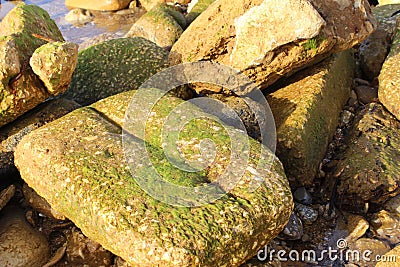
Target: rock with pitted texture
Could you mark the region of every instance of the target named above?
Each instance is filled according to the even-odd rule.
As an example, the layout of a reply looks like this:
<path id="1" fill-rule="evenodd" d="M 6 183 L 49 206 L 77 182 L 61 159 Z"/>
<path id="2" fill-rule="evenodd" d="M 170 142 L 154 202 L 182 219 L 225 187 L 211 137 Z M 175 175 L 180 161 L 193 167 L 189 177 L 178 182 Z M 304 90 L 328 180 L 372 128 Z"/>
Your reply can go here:
<path id="1" fill-rule="evenodd" d="M 173 159 L 165 157 L 164 142 L 161 137 L 163 122 L 176 107 L 183 104 L 183 100 L 167 95 L 158 101 L 147 118 L 140 121 L 146 122 L 146 132 L 143 136 L 140 130 L 128 123 L 124 129 L 130 148 L 123 150 L 121 131 L 128 105 L 137 92 L 129 91 L 102 100 L 88 107 L 79 109 L 31 133 L 20 142 L 15 153 L 15 161 L 23 179 L 56 209 L 74 222 L 84 234 L 134 266 L 238 266 L 254 255 L 280 232 L 286 224 L 293 209 L 292 195 L 281 164 L 269 150 L 240 131 L 220 124 L 193 104 L 187 103 L 192 113 L 200 113 L 210 119 L 191 120 L 181 129 L 177 143 L 179 150 L 188 161 L 203 164 L 203 150 L 199 150 L 201 139 L 212 139 L 216 149 L 214 159 L 206 169 L 192 169 L 188 171 L 175 166 L 175 154 L 168 155 Z M 138 184 L 138 178 L 148 179 L 154 185 L 151 166 L 143 162 L 141 157 L 136 160 L 125 159 L 125 155 L 138 155 L 134 150 L 142 141 L 137 136 L 142 136 L 147 144 L 150 159 L 156 171 L 167 181 L 183 188 L 200 187 L 195 195 L 202 193 L 201 187 L 216 181 L 226 171 L 232 150 L 230 137 L 226 130 L 235 132 L 248 140 L 249 148 L 245 149 L 241 138 L 235 140 L 235 149 L 240 149 L 241 154 L 249 153 L 248 162 L 233 163 L 229 172 L 243 171 L 243 177 L 232 190 L 211 203 L 197 206 L 183 206 L 182 198 L 172 198 L 171 193 L 184 194 L 185 190 L 171 191 L 163 186 L 152 186 L 152 190 L 165 200 L 177 201 L 175 206 L 160 201 L 147 194 Z M 137 105 L 130 106 L 128 118 L 141 118 L 141 104 L 147 103 L 146 97 Z M 162 93 L 156 89 L 150 89 L 148 97 Z M 249 190 L 254 181 L 262 182 L 253 191 Z"/>
<path id="2" fill-rule="evenodd" d="M 136 89 L 138 89 L 143 82 L 159 71 L 167 67 L 167 52 L 162 48 L 152 42 L 140 37 L 124 38 L 109 40 L 80 51 L 78 55 L 78 61 L 76 69 L 72 77 L 72 81 L 65 95 L 67 98 L 71 98 L 80 104 L 85 105 L 90 104 L 96 101 L 121 92 Z"/>
<path id="3" fill-rule="evenodd" d="M 14 158 L 13 154 L 15 148 L 21 139 L 30 132 L 44 125 L 45 124 L 63 116 L 80 106 L 76 102 L 60 98 L 59 99 L 51 100 L 41 104 L 29 112 L 23 115 L 11 123 L 5 126 L 0 129 L 0 180 L 14 174 L 16 171 L 14 164 Z"/>
<path id="4" fill-rule="evenodd" d="M 210 6 L 210 4 L 214 2 L 216 0 L 192 0 L 188 6 L 188 11 L 187 9 L 188 14 L 186 15 L 186 19 L 188 24 L 192 23 L 196 18 Z"/>
<path id="5" fill-rule="evenodd" d="M 45 236 L 31 227 L 25 219 L 23 210 L 15 206 L 11 206 L 4 209 L 0 215 L 0 266 L 10 266 L 14 267 L 21 266 L 42 267 L 46 263 L 50 256 L 50 248 Z"/>
<path id="6" fill-rule="evenodd" d="M 339 116 L 350 94 L 354 75 L 355 63 L 351 51 L 347 51 L 335 55 L 312 68 L 300 72 L 289 79 L 281 88 L 266 97 L 274 116 L 277 129 L 277 148 L 276 153 L 284 165 L 287 176 L 292 186 L 311 185 L 316 174 L 320 163 L 326 153 L 328 145 L 335 132 L 339 120 Z"/>
<path id="7" fill-rule="evenodd" d="M 400 70 L 399 66 L 400 58 L 400 17 L 398 23 L 389 54 L 384 63 L 381 71 L 379 77 L 379 82 L 378 97 L 381 103 L 400 121 Z M 400 15 L 396 15 L 399 17 Z"/>
<path id="8" fill-rule="evenodd" d="M 371 103 L 364 107 L 354 120 L 354 126 L 350 129 L 347 143 L 347 148 L 340 157 L 341 159 L 337 168 L 341 173 L 339 178 L 340 182 L 338 186 L 338 194 L 343 207 L 358 211 L 368 203 L 370 207 L 382 204 L 390 198 L 399 194 L 400 190 L 400 123 L 381 104 L 375 103 Z"/>
<path id="9" fill-rule="evenodd" d="M 165 4 L 159 4 L 154 7 L 136 21 L 129 31 L 124 37 L 142 37 L 147 39 L 153 42 L 162 47 L 170 49 L 183 32 L 183 30 L 186 26 L 186 21 L 183 15 L 177 11 Z"/>
<path id="10" fill-rule="evenodd" d="M 322 60 L 335 52 L 348 49 L 366 38 L 375 29 L 376 24 L 367 1 L 346 0 L 342 1 L 302 0 L 287 0 L 283 1 L 273 0 L 217 0 L 210 5 L 186 30 L 172 48 L 169 58 L 171 66 L 181 63 L 207 60 L 224 64 L 241 71 L 248 76 L 259 86 L 264 89 L 275 82 L 284 75 L 288 75 Z M 199 86 L 195 89 L 201 93 L 203 87 Z M 234 92 L 244 94 L 249 92 Z"/>
<path id="11" fill-rule="evenodd" d="M 35 51 L 30 59 L 30 65 L 33 71 L 40 79 L 46 87 L 48 92 L 55 95 L 61 92 L 65 92 L 71 82 L 71 78 L 77 64 L 78 52 L 78 45 L 70 42 L 50 42 L 50 43 L 43 45 L 37 49 Z"/>
<path id="12" fill-rule="evenodd" d="M 61 91 L 49 91 L 42 84 L 38 76 L 35 75 L 29 64 L 29 60 L 35 50 L 47 42 L 44 38 L 56 41 L 63 41 L 63 37 L 55 23 L 49 16 L 46 11 L 37 6 L 21 3 L 9 12 L 0 23 L 0 127 L 12 121 L 27 111 L 33 108 L 48 98 L 63 92 Z"/>

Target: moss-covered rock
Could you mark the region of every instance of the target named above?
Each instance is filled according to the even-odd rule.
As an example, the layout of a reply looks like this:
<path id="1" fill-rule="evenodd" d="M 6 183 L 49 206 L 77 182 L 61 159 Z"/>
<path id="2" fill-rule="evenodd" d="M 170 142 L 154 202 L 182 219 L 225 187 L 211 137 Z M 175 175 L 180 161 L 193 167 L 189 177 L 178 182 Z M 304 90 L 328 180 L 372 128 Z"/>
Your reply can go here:
<path id="1" fill-rule="evenodd" d="M 71 78 L 77 64 L 78 52 L 78 45 L 70 42 L 51 42 L 44 45 L 35 50 L 30 60 L 30 65 L 33 71 L 43 82 L 49 92 L 54 95 L 65 92 L 71 82 Z"/>
<path id="2" fill-rule="evenodd" d="M 39 104 L 51 96 L 60 92 L 58 91 L 49 92 L 41 83 L 40 80 L 33 72 L 29 65 L 29 60 L 35 50 L 42 45 L 48 42 L 43 39 L 49 39 L 57 41 L 63 41 L 63 38 L 55 23 L 43 9 L 33 5 L 27 5 L 21 3 L 11 10 L 0 23 L 0 126 L 5 125 Z"/>
<path id="3" fill-rule="evenodd" d="M 71 84 L 66 93 L 65 96 L 74 100 L 83 105 L 91 104 L 96 101 L 121 92 L 139 88 L 142 83 L 156 73 L 168 66 L 167 59 L 167 52 L 163 49 L 152 42 L 139 37 L 133 38 L 125 38 L 109 40 L 93 46 L 79 52 L 77 66 L 72 78 Z"/>
<path id="4" fill-rule="evenodd" d="M 194 207 L 176 207 L 159 201 L 148 195 L 136 182 L 138 178 L 151 179 L 151 169 L 140 161 L 127 163 L 124 154 L 121 136 L 121 127 L 127 107 L 135 91 L 120 93 L 100 101 L 89 107 L 79 109 L 35 131 L 21 141 L 15 152 L 16 163 L 24 180 L 50 203 L 54 208 L 67 216 L 89 237 L 135 266 L 238 266 L 253 255 L 280 232 L 287 222 L 293 207 L 292 196 L 281 163 L 255 140 L 249 139 L 249 161 L 233 168 L 245 171 L 242 179 L 232 191 L 210 204 Z M 187 123 L 179 134 L 179 140 L 177 144 L 188 160 L 195 160 L 199 154 L 198 145 L 200 140 L 211 137 L 217 149 L 214 162 L 206 169 L 190 172 L 180 169 L 167 160 L 163 152 L 164 145 L 160 135 L 162 128 L 160 122 L 164 121 L 174 108 L 183 103 L 181 99 L 165 95 L 155 106 L 146 121 L 145 140 L 152 164 L 165 179 L 176 185 L 196 186 L 210 183 L 223 173 L 231 153 L 229 137 L 221 124 L 206 119 L 194 120 Z M 275 158 L 270 168 L 257 169 L 257 164 L 265 165 L 260 153 L 261 149 L 270 157 Z M 130 141 L 132 145 L 140 143 L 140 130 L 128 126 L 125 130 L 134 135 Z M 255 191 L 249 191 L 249 186 L 256 174 L 263 181 Z M 153 187 L 168 198 L 168 191 L 153 182 Z M 129 114 L 138 115 L 141 111 L 134 108 Z M 190 105 L 194 112 L 201 112 L 196 106 Z M 236 142 L 235 147 L 241 147 L 242 143 Z M 133 178 L 128 166 L 133 170 Z"/>
<path id="5" fill-rule="evenodd" d="M 277 129 L 277 154 L 284 166 L 290 182 L 294 185 L 310 185 L 326 152 L 328 144 L 334 133 L 343 107 L 350 95 L 355 66 L 351 51 L 347 51 L 336 55 L 320 64 L 297 74 L 287 81 L 288 85 L 267 96 L 268 101 L 274 116 Z"/>
<path id="6" fill-rule="evenodd" d="M 398 67 L 400 60 L 400 19 L 397 20 L 398 23 L 395 34 L 389 54 L 384 63 L 381 72 L 379 76 L 379 83 L 378 96 L 381 103 L 395 116 L 400 120 L 400 68 Z"/>
<path id="7" fill-rule="evenodd" d="M 138 21 L 136 21 L 129 31 L 124 37 L 142 37 L 147 39 L 153 42 L 162 47 L 167 48 L 171 48 L 172 46 L 180 36 L 186 26 L 186 21 L 182 14 L 165 4 L 159 4 L 154 7 L 148 12 L 141 17 Z"/>
<path id="8" fill-rule="evenodd" d="M 59 99 L 51 100 L 44 103 L 31 110 L 30 112 L 23 115 L 11 123 L 1 128 L 0 129 L 0 179 L 9 177 L 11 175 L 16 171 L 14 164 L 14 158 L 13 154 L 15 148 L 21 139 L 30 132 L 48 123 L 65 115 L 80 106 L 76 102 L 60 98 Z"/>
<path id="9" fill-rule="evenodd" d="M 356 118 L 354 127 L 351 129 L 349 138 L 347 143 L 348 147 L 341 157 L 343 160 L 339 161 L 338 170 L 343 170 L 340 176 L 340 182 L 338 188 L 339 198 L 342 204 L 358 211 L 367 203 L 372 204 L 382 204 L 392 196 L 396 195 L 400 192 L 399 188 L 400 174 L 400 122 L 395 119 L 390 113 L 386 111 L 382 105 L 373 103 L 366 106 Z"/>
<path id="10" fill-rule="evenodd" d="M 190 4 L 189 6 L 188 13 L 186 17 L 186 20 L 188 24 L 192 23 L 198 16 L 208 8 L 208 6 L 214 2 L 216 1 L 214 0 L 193 0 Z"/>

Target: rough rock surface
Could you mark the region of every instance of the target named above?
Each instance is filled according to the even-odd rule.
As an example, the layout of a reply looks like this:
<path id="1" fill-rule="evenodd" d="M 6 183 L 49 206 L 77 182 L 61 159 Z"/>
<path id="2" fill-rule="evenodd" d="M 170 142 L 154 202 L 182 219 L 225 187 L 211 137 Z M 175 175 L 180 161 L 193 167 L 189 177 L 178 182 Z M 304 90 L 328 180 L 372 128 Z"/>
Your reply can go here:
<path id="1" fill-rule="evenodd" d="M 23 186 L 23 194 L 26 200 L 29 204 L 31 206 L 37 211 L 44 215 L 45 216 L 58 220 L 63 220 L 67 219 L 64 216 L 53 209 L 52 208 L 45 199 L 40 196 L 31 188 L 25 183 Z"/>
<path id="2" fill-rule="evenodd" d="M 260 158 L 260 144 L 249 138 L 250 152 L 248 166 L 233 166 L 234 169 L 244 169 L 244 179 L 228 194 L 211 204 L 190 208 L 172 206 L 156 200 L 144 192 L 133 179 L 126 166 L 121 140 L 121 126 L 127 106 L 135 91 L 131 91 L 112 96 L 91 106 L 79 109 L 33 132 L 21 141 L 15 152 L 16 163 L 24 180 L 50 203 L 56 209 L 68 217 L 90 238 L 100 243 L 103 247 L 120 256 L 134 266 L 238 266 L 253 255 L 280 232 L 288 220 L 293 208 L 292 196 L 281 164 L 275 157 L 267 152 L 274 160 L 269 171 L 265 168 L 257 169 L 257 164 L 265 164 Z M 226 165 L 229 139 L 223 129 L 210 120 L 195 120 L 186 125 L 179 135 L 181 148 L 190 161 L 199 156 L 196 144 L 205 137 L 212 138 L 217 147 L 216 158 L 207 171 L 187 172 L 177 168 L 165 159 L 161 149 L 160 124 L 183 99 L 167 96 L 159 101 L 148 119 L 145 137 L 154 166 L 166 180 L 179 185 L 195 186 L 214 181 Z M 135 175 L 147 177 L 150 171 L 147 166 L 132 162 Z M 256 174 L 263 183 L 255 191 L 249 192 L 249 186 Z M 125 130 L 136 135 L 135 129 L 129 127 Z M 160 192 L 168 198 L 169 194 L 161 187 Z M 135 117 L 141 110 L 131 110 Z M 132 138 L 133 145 L 140 139 Z M 159 92 L 155 88 L 151 94 Z"/>
<path id="3" fill-rule="evenodd" d="M 356 259 L 358 258 L 350 259 L 350 263 L 353 263 L 359 265 L 357 266 L 370 267 L 375 267 L 376 263 L 374 260 L 375 260 L 379 254 L 379 256 L 383 255 L 389 251 L 390 251 L 390 246 L 384 242 L 376 239 L 366 238 L 361 238 L 352 244 L 349 244 L 351 250 L 356 250 L 362 252 L 364 252 L 368 250 L 372 252 L 364 259 L 361 256 L 359 260 Z"/>
<path id="4" fill-rule="evenodd" d="M 374 29 L 376 25 L 367 2 L 350 0 L 338 1 L 328 1 L 316 0 L 310 1 L 287 0 L 283 1 L 273 0 L 217 0 L 208 7 L 186 30 L 172 48 L 170 55 L 170 64 L 174 65 L 184 62 L 207 60 L 227 65 L 241 71 L 248 76 L 263 89 L 272 84 L 284 75 L 292 73 L 323 59 L 335 52 L 349 48 L 365 39 Z"/>
<path id="5" fill-rule="evenodd" d="M 188 6 L 188 13 L 186 16 L 186 20 L 188 24 L 192 23 L 196 18 L 210 6 L 215 0 L 192 0 Z"/>
<path id="6" fill-rule="evenodd" d="M 61 92 L 50 92 L 41 84 L 40 80 L 33 72 L 29 65 L 29 59 L 36 49 L 47 42 L 39 38 L 35 37 L 31 34 L 39 34 L 43 37 L 58 41 L 63 41 L 62 35 L 54 22 L 44 10 L 37 6 L 21 3 L 9 12 L 0 23 L 0 123 L 1 127 L 39 104 L 51 96 Z"/>
<path id="7" fill-rule="evenodd" d="M 292 186 L 303 185 L 310 185 L 327 150 L 328 144 L 334 133 L 339 120 L 340 113 L 350 94 L 354 69 L 354 60 L 350 51 L 346 51 L 335 55 L 331 58 L 312 68 L 303 71 L 295 75 L 287 81 L 287 85 L 267 96 L 267 100 L 274 115 L 277 131 L 277 148 L 276 153 L 284 165 L 286 173 Z"/>
<path id="8" fill-rule="evenodd" d="M 372 229 L 371 229 L 375 236 L 393 246 L 400 242 L 400 215 L 391 213 L 385 210 L 381 210 L 381 211 L 372 215 L 371 219 L 371 223 Z"/>
<path id="9" fill-rule="evenodd" d="M 384 257 L 385 261 L 378 262 L 376 265 L 376 267 L 396 267 L 398 266 L 398 262 L 400 258 L 400 247 L 399 245 L 397 246 L 385 254 L 384 255 L 383 259 Z"/>
<path id="10" fill-rule="evenodd" d="M 66 93 L 65 96 L 74 100 L 83 105 L 91 104 L 96 101 L 121 92 L 139 88 L 142 83 L 153 75 L 167 66 L 167 52 L 163 49 L 152 42 L 140 37 L 133 38 L 123 38 L 106 41 L 88 48 L 79 52 L 77 66 L 72 78 L 71 84 Z"/>
<path id="11" fill-rule="evenodd" d="M 125 37 L 142 37 L 151 41 L 155 43 L 161 47 L 167 48 L 171 48 L 172 46 L 181 35 L 183 30 L 186 26 L 186 21 L 182 14 L 165 4 L 159 4 L 154 7 L 148 12 L 141 17 L 131 28 Z"/>
<path id="12" fill-rule="evenodd" d="M 70 42 L 50 42 L 50 43 L 43 45 L 37 49 L 35 51 L 30 59 L 30 65 L 33 71 L 43 82 L 49 93 L 56 94 L 59 92 L 65 92 L 71 82 L 71 78 L 77 64 L 78 52 L 78 45 Z"/>
<path id="13" fill-rule="evenodd" d="M 13 122 L 5 126 L 0 129 L 0 179 L 6 178 L 8 175 L 12 174 L 15 170 L 13 153 L 15 148 L 23 136 L 45 124 L 63 116 L 80 106 L 76 102 L 60 98 L 55 100 L 51 100 L 40 105 L 26 114 L 25 114 Z"/>
<path id="14" fill-rule="evenodd" d="M 390 113 L 386 111 L 382 105 L 374 103 L 365 106 L 363 110 L 355 117 L 355 124 L 350 131 L 347 143 L 348 147 L 343 153 L 342 158 L 338 165 L 338 170 L 343 170 L 339 178 L 340 182 L 338 188 L 339 199 L 343 203 L 343 207 L 352 207 L 355 211 L 364 207 L 365 203 L 374 204 L 381 204 L 399 193 L 400 167 L 399 169 L 400 149 L 400 122 L 395 119 Z"/>
<path id="15" fill-rule="evenodd" d="M 3 209 L 14 195 L 15 193 L 15 186 L 13 185 L 11 185 L 5 189 L 0 191 L 0 212 Z"/>
<path id="16" fill-rule="evenodd" d="M 378 23 L 378 27 L 366 40 L 362 42 L 359 49 L 360 61 L 360 66 L 366 78 L 372 81 L 376 77 L 378 76 L 387 55 L 389 51 L 392 40 L 396 31 L 397 24 L 400 24 L 400 19 L 396 16 L 392 16 L 393 13 L 400 9 L 400 5 L 385 5 L 383 6 L 379 6 L 372 9 L 374 15 Z"/>
<path id="17" fill-rule="evenodd" d="M 35 230 L 26 222 L 23 211 L 17 207 L 13 206 L 4 209 L 0 215 L 0 266 L 22 266 L 41 267 L 48 261 L 50 254 L 50 250 L 49 245 L 46 239 L 42 234 Z"/>
<path id="18" fill-rule="evenodd" d="M 126 8 L 130 3 L 133 0 L 87 0 L 83 1 L 79 0 L 66 0 L 65 3 L 66 6 L 74 8 L 78 8 L 94 10 L 110 11 L 114 11 Z"/>
<path id="19" fill-rule="evenodd" d="M 400 58 L 400 19 L 397 21 L 399 22 L 392 44 L 389 54 L 384 63 L 381 72 L 379 76 L 379 83 L 378 96 L 381 103 L 395 116 L 400 120 L 400 70 L 399 66 Z"/>

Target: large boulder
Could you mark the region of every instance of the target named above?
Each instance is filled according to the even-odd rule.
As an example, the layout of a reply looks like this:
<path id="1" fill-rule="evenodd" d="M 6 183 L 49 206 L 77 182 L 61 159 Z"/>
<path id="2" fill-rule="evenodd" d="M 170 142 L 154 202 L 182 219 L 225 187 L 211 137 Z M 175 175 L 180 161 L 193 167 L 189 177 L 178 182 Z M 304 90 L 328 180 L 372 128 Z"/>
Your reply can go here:
<path id="1" fill-rule="evenodd" d="M 121 92 L 136 89 L 146 80 L 159 71 L 167 67 L 167 52 L 163 49 L 152 42 L 140 37 L 133 38 L 124 38 L 109 40 L 93 46 L 79 52 L 77 65 L 70 86 L 64 96 L 70 98 L 83 105 L 91 104 L 96 101 Z"/>
<path id="2" fill-rule="evenodd" d="M 118 10 L 123 9 L 129 6 L 129 5 L 132 0 L 87 0 L 83 1 L 79 0 L 65 0 L 65 5 L 72 8 L 78 8 L 94 10 L 107 11 L 114 11 Z"/>
<path id="3" fill-rule="evenodd" d="M 380 205 L 386 201 L 391 197 L 400 193 L 399 185 L 400 181 L 400 122 L 389 113 L 384 108 L 381 104 L 372 103 L 365 106 L 355 119 L 355 124 L 350 131 L 349 138 L 347 142 L 347 148 L 340 157 L 341 159 L 338 165 L 337 169 L 340 174 L 340 182 L 338 186 L 338 198 L 343 206 L 358 211 L 368 203 L 370 207 Z"/>
<path id="4" fill-rule="evenodd" d="M 14 121 L 5 126 L 0 129 L 0 179 L 6 178 L 13 174 L 16 170 L 14 164 L 14 158 L 13 154 L 15 148 L 21 139 L 30 132 L 44 125 L 45 124 L 63 116 L 80 106 L 76 102 L 60 98 L 58 99 L 50 100 L 38 106 L 29 112 L 23 115 Z"/>
<path id="5" fill-rule="evenodd" d="M 266 97 L 274 115 L 277 131 L 277 155 L 283 163 L 289 180 L 293 186 L 304 185 L 311 185 L 320 163 L 326 153 L 328 145 L 336 129 L 339 119 L 339 115 L 350 95 L 355 68 L 355 63 L 351 51 L 347 51 L 337 54 L 312 68 L 300 72 L 286 81 L 286 85 Z"/>
<path id="6" fill-rule="evenodd" d="M 60 74 L 63 78 L 62 85 L 49 88 L 43 85 L 41 80 L 32 70 L 30 63 L 30 58 L 34 54 L 35 50 L 49 42 L 58 41 L 63 42 L 63 38 L 58 28 L 55 23 L 43 9 L 33 5 L 26 5 L 24 3 L 19 4 L 6 15 L 0 24 L 0 127 L 12 121 L 27 111 L 33 108 L 48 98 L 64 92 L 66 89 L 65 83 L 68 83 L 73 71 L 74 66 L 73 61 L 76 60 L 76 53 L 68 56 L 68 60 L 61 65 Z M 55 69 L 54 65 L 56 62 L 49 61 L 43 68 Z M 57 57 L 59 54 L 47 54 L 42 53 L 42 58 L 49 57 Z M 42 78 L 51 77 L 51 74 L 46 72 L 41 75 Z M 67 56 L 64 52 L 63 56 Z"/>
<path id="7" fill-rule="evenodd" d="M 325 58 L 331 54 L 351 47 L 363 40 L 373 31 L 376 25 L 367 1 L 361 1 L 347 0 L 343 1 L 301 0 L 287 0 L 283 1 L 273 0 L 217 0 L 208 7 L 186 30 L 172 48 L 170 55 L 170 64 L 174 65 L 184 62 L 207 60 L 227 65 L 241 71 L 248 76 L 263 89 L 272 84 L 286 74 L 290 74 Z"/>
<path id="8" fill-rule="evenodd" d="M 51 204 L 53 208 L 67 216 L 90 238 L 100 243 L 103 247 L 120 256 L 134 266 L 238 266 L 254 255 L 283 229 L 293 209 L 292 195 L 281 164 L 272 154 L 253 139 L 248 139 L 250 156 L 247 163 L 232 166 L 232 171 L 244 170 L 243 177 L 233 190 L 211 203 L 194 207 L 173 206 L 157 200 L 145 192 L 137 183 L 140 179 L 148 179 L 154 190 L 167 199 L 171 197 L 170 192 L 152 180 L 152 168 L 142 162 L 141 156 L 132 162 L 125 158 L 121 136 L 121 126 L 124 122 L 124 114 L 136 91 L 129 91 L 102 100 L 89 107 L 79 109 L 31 133 L 20 142 L 15 153 L 15 161 L 24 180 Z M 203 156 L 199 154 L 199 140 L 211 138 L 216 146 L 214 161 L 205 169 L 193 172 L 182 170 L 168 160 L 163 152 L 164 142 L 161 138 L 162 124 L 174 108 L 182 104 L 184 100 L 166 95 L 156 104 L 147 118 L 144 138 L 152 164 L 159 174 L 174 185 L 191 187 L 202 186 L 214 181 L 224 172 L 232 150 L 226 128 L 245 136 L 242 132 L 229 127 L 225 128 L 211 119 L 191 120 L 180 132 L 177 144 L 187 160 L 200 163 Z M 128 143 L 134 147 L 142 142 L 136 128 L 129 126 L 124 130 L 128 137 Z M 135 118 L 142 113 L 141 108 L 134 106 L 128 113 Z M 269 159 L 274 159 L 268 169 L 260 154 L 263 150 Z M 186 103 L 193 113 L 198 112 L 211 118 L 194 105 Z M 248 190 L 256 178 L 261 183 L 254 191 Z M 235 139 L 235 147 L 240 148 L 243 144 Z M 158 90 L 152 88 L 151 95 L 158 94 Z M 134 151 L 128 149 L 124 152 L 133 155 Z"/>
<path id="9" fill-rule="evenodd" d="M 400 19 L 398 19 L 398 23 L 391 47 L 390 52 L 383 65 L 381 72 L 379 76 L 379 83 L 378 96 L 381 103 L 400 121 L 400 72 L 399 68 L 400 54 Z"/>
<path id="10" fill-rule="evenodd" d="M 159 4 L 154 7 L 148 12 L 139 18 L 134 24 L 129 31 L 124 37 L 142 37 L 147 39 L 153 42 L 162 47 L 170 49 L 183 32 L 183 30 L 186 26 L 186 21 L 183 15 L 177 11 L 165 4 Z"/>
<path id="11" fill-rule="evenodd" d="M 187 13 L 186 19 L 188 24 L 192 23 L 199 15 L 207 9 L 209 5 L 215 1 L 216 0 L 192 0 L 188 6 L 188 11 L 187 9 L 188 15 Z"/>

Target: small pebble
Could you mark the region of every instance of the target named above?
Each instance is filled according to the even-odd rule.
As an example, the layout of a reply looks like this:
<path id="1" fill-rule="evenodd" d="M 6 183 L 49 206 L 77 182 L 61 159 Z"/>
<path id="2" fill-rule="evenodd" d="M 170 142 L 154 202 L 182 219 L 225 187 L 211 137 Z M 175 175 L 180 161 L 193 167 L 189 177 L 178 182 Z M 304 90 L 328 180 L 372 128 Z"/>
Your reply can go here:
<path id="1" fill-rule="evenodd" d="M 300 187 L 294 192 L 293 196 L 296 201 L 302 204 L 309 205 L 312 203 L 312 198 L 308 191 L 304 188 L 306 187 Z"/>

